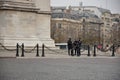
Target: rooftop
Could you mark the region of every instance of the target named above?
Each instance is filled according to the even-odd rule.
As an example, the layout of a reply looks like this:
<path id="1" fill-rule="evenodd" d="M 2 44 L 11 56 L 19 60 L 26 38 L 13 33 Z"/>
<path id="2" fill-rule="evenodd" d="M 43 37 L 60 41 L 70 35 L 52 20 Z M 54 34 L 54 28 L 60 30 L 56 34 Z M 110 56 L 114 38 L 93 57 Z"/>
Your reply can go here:
<path id="1" fill-rule="evenodd" d="M 81 12 L 77 11 L 71 11 L 70 13 L 64 12 L 52 12 L 52 18 L 64 18 L 76 20 L 79 20 L 83 18 L 90 19 L 94 19 L 99 22 L 100 20 L 100 18 L 96 15 L 90 12 L 86 11 Z"/>
<path id="2" fill-rule="evenodd" d="M 61 10 L 59 9 L 64 10 L 68 8 L 70 9 L 71 7 L 71 9 L 76 8 L 97 8 L 101 13 L 105 13 L 106 12 L 111 13 L 110 10 L 98 7 L 94 6 L 55 6 L 51 7 L 52 9 L 53 10 L 59 10 L 57 9 Z"/>

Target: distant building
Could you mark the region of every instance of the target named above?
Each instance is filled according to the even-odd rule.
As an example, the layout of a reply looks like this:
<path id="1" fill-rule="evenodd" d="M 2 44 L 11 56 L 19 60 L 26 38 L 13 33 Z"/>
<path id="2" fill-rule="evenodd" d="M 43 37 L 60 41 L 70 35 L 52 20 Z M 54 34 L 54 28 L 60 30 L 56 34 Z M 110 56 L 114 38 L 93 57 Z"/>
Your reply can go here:
<path id="1" fill-rule="evenodd" d="M 120 44 L 120 14 L 112 14 L 112 25 L 111 32 L 112 34 L 111 39 L 113 43 L 118 42 L 116 43 Z"/>
<path id="2" fill-rule="evenodd" d="M 62 14 L 58 15 L 56 18 L 52 18 L 51 27 L 51 36 L 55 41 L 57 43 L 62 43 L 67 41 L 67 39 L 71 37 L 73 40 L 77 39 L 78 37 L 82 35 L 82 25 L 80 21 L 71 19 L 64 17 L 59 18 L 58 16 L 62 16 Z M 52 15 L 53 16 L 56 14 Z"/>
<path id="3" fill-rule="evenodd" d="M 52 7 L 52 20 L 51 29 L 52 33 L 51 35 L 54 40 L 58 43 L 59 42 L 66 42 L 69 37 L 71 37 L 73 40 L 81 38 L 86 42 L 88 42 L 92 44 L 92 43 L 96 42 L 97 44 L 102 42 L 100 40 L 102 36 L 101 35 L 101 30 L 102 24 L 101 24 L 102 22 L 100 18 L 96 15 L 93 13 L 89 11 L 84 10 L 84 11 L 79 10 L 77 6 L 77 8 L 75 7 L 70 6 L 68 7 Z"/>
<path id="4" fill-rule="evenodd" d="M 112 16 L 111 18 L 112 15 L 110 11 L 111 10 L 100 8 L 101 7 L 91 6 L 85 6 L 79 5 L 81 6 L 71 6 L 67 7 L 67 10 L 66 7 L 54 7 L 53 6 L 52 11 L 60 13 L 58 12 L 66 12 L 74 14 L 78 14 L 78 15 L 84 12 L 86 15 L 89 13 L 92 14 L 96 15 L 93 17 L 98 17 L 101 21 L 100 23 L 99 20 L 98 20 L 94 18 L 95 19 L 93 20 L 93 18 L 89 18 L 89 19 L 86 17 L 87 20 L 94 21 L 96 21 L 96 23 L 100 24 L 102 22 L 103 24 L 101 25 L 103 25 L 100 32 L 101 32 L 102 38 L 102 44 L 110 44 L 111 42 L 111 38 L 110 40 L 111 36 L 110 31 L 111 31 L 112 23 Z M 91 15 L 89 16 L 94 16 L 92 15 Z"/>

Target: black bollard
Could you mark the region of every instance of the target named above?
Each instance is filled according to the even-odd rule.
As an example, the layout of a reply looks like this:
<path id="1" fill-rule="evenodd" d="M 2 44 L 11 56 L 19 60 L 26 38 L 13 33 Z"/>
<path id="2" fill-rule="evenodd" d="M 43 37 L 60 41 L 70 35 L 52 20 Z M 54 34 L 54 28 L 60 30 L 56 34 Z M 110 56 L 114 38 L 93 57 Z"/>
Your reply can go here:
<path id="1" fill-rule="evenodd" d="M 113 47 L 112 52 L 112 56 L 115 56 L 115 52 L 114 54 L 115 50 L 115 46 L 113 45 L 112 49 Z"/>
<path id="2" fill-rule="evenodd" d="M 24 57 L 24 44 L 22 44 L 22 52 L 21 57 Z"/>
<path id="3" fill-rule="evenodd" d="M 36 57 L 39 57 L 39 44 L 37 44 L 37 52 Z"/>
<path id="4" fill-rule="evenodd" d="M 88 44 L 88 55 L 86 56 L 90 56 L 90 46 Z"/>
<path id="5" fill-rule="evenodd" d="M 16 57 L 19 57 L 19 44 L 17 42 L 16 49 Z"/>
<path id="6" fill-rule="evenodd" d="M 96 45 L 94 45 L 94 53 L 93 55 L 95 58 L 96 54 Z"/>
<path id="7" fill-rule="evenodd" d="M 42 55 L 40 56 L 45 57 L 44 50 L 44 43 L 42 46 Z"/>

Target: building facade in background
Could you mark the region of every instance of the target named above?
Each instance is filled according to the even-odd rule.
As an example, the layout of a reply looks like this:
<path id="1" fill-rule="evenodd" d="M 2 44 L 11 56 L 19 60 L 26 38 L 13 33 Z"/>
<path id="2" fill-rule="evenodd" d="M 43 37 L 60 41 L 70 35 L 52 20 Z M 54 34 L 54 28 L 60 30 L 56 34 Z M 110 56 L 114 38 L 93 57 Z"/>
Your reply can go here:
<path id="1" fill-rule="evenodd" d="M 113 43 L 118 44 L 120 44 L 120 14 L 112 14 L 112 22 L 111 35 L 112 33 L 111 39 Z M 116 43 L 116 42 L 117 42 L 118 43 Z"/>
<path id="2" fill-rule="evenodd" d="M 77 39 L 77 41 L 80 37 L 82 39 L 84 43 L 89 44 L 97 43 L 96 44 L 102 43 L 102 36 L 101 29 L 103 25 L 103 24 L 100 18 L 96 15 L 89 11 L 83 10 L 85 11 L 81 11 L 75 7 L 77 9 L 73 9 L 73 7 L 69 6 L 68 8 L 64 7 L 52 7 L 52 22 L 51 20 L 52 24 L 51 25 L 52 33 L 51 35 L 54 40 L 55 38 L 55 40 L 57 43 L 62 42 L 66 42 L 69 37 L 72 38 L 73 41 Z M 62 36 L 61 34 L 62 32 Z M 63 38 L 65 39 L 62 39 Z"/>
<path id="3" fill-rule="evenodd" d="M 116 31 L 112 29 L 114 28 L 116 29 L 115 25 L 117 26 L 117 32 L 118 30 L 119 32 L 119 21 L 120 19 L 119 14 L 113 15 L 110 11 L 110 10 L 105 9 L 94 6 L 82 6 L 82 4 L 79 6 L 73 6 L 63 7 L 65 6 L 61 7 L 52 7 L 52 23 L 51 25 L 52 29 L 54 32 L 56 31 L 56 33 L 52 33 L 53 34 L 52 37 L 57 43 L 57 40 L 55 38 L 59 37 L 59 33 L 55 30 L 53 30 L 54 29 L 58 27 L 60 25 L 57 24 L 60 24 L 61 28 L 62 29 L 57 28 L 59 29 L 57 30 L 61 30 L 62 34 L 65 34 L 66 34 L 64 29 L 64 31 L 62 30 L 63 26 L 64 28 L 65 26 L 61 24 L 65 22 L 64 20 L 67 19 L 68 21 L 73 20 L 77 21 L 80 23 L 78 24 L 70 22 L 72 24 L 70 25 L 71 24 L 67 24 L 65 25 L 67 26 L 74 32 L 71 33 L 72 32 L 70 30 L 66 31 L 69 32 L 72 34 L 74 35 L 71 35 L 73 36 L 67 35 L 68 37 L 64 37 L 66 38 L 63 42 L 70 36 L 74 41 L 77 38 L 77 39 L 80 38 L 86 43 L 89 44 L 105 44 L 103 45 L 111 44 L 113 43 L 113 39 L 115 40 L 113 36 L 119 34 L 112 34 L 110 33 Z M 120 40 L 117 35 L 116 38 L 118 41 Z M 75 31 L 76 28 L 79 31 Z M 68 29 L 67 27 L 66 29 Z M 60 42 L 59 40 L 58 42 Z M 61 22 L 62 20 L 62 23 Z M 72 26 L 72 29 L 71 27 Z M 77 37 L 76 36 L 77 34 Z"/>

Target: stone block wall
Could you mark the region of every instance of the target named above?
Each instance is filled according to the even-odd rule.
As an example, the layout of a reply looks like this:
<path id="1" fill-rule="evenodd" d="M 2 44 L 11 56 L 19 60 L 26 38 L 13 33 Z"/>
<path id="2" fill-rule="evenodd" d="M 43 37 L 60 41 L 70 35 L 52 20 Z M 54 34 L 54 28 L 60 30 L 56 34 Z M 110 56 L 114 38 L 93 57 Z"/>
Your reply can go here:
<path id="1" fill-rule="evenodd" d="M 50 38 L 50 21 L 51 17 L 50 13 L 50 1 L 48 0 L 18 0 L 20 1 L 16 0 L 0 0 L 0 43 L 4 44 L 6 46 L 15 46 L 17 42 L 18 43 L 20 44 L 24 43 L 27 46 L 33 46 L 39 43 L 39 45 L 42 45 L 43 43 L 48 46 L 52 47 L 56 46 L 54 45 L 54 41 Z"/>

